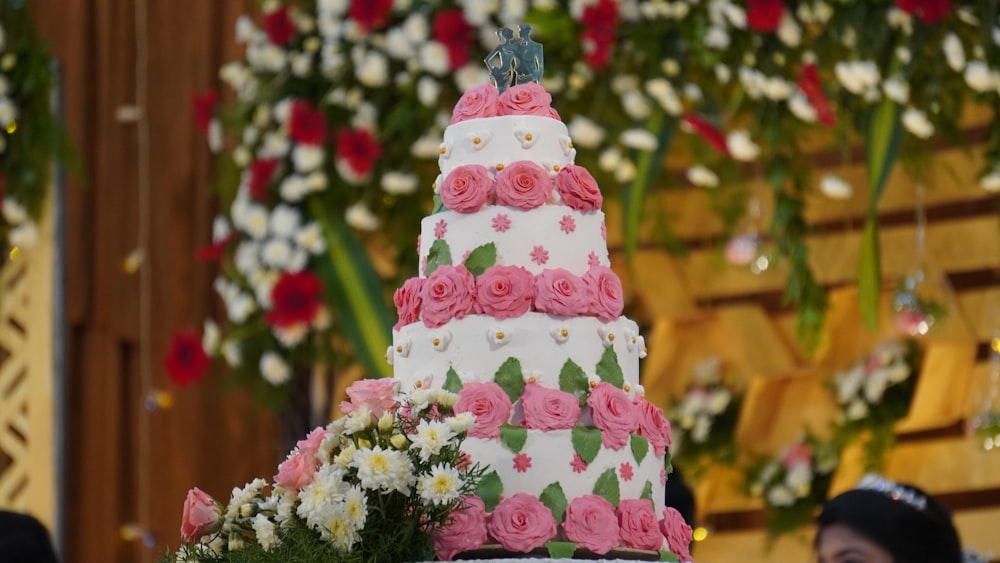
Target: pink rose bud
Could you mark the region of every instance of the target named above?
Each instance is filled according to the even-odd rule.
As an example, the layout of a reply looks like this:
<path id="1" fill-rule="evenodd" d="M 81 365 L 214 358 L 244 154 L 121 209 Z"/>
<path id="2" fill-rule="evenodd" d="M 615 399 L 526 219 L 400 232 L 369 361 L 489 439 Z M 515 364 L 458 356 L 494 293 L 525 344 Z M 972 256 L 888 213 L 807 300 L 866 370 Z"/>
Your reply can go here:
<path id="1" fill-rule="evenodd" d="M 543 87 L 536 83 L 532 82 L 512 86 L 499 95 L 499 99 L 502 109 L 502 115 L 534 115 L 546 117 L 551 117 L 551 96 Z"/>
<path id="2" fill-rule="evenodd" d="M 602 441 L 604 446 L 618 451 L 629 443 L 631 433 L 637 429 L 639 422 L 639 413 L 624 391 L 606 382 L 600 382 L 592 391 L 587 400 L 595 426 L 602 431 Z"/>
<path id="3" fill-rule="evenodd" d="M 586 287 L 588 299 L 588 312 L 604 320 L 609 321 L 617 319 L 622 313 L 624 306 L 623 290 L 620 279 L 614 271 L 605 266 L 596 265 L 591 267 L 583 277 Z"/>
<path id="4" fill-rule="evenodd" d="M 478 118 L 492 117 L 500 115 L 502 110 L 497 89 L 492 84 L 483 84 L 466 91 L 454 108 L 451 120 L 452 124 L 471 119 Z"/>
<path id="5" fill-rule="evenodd" d="M 658 521 L 651 501 L 644 499 L 626 499 L 619 502 L 618 513 L 621 539 L 625 545 L 636 549 L 653 550 L 659 550 L 663 545 L 664 537 L 658 526 Z"/>
<path id="6" fill-rule="evenodd" d="M 473 415 L 476 421 L 468 436 L 486 439 L 498 439 L 500 435 L 500 425 L 509 422 L 512 409 L 512 404 L 508 395 L 495 382 L 467 382 L 459 393 L 459 397 L 454 409 L 455 413 L 467 412 Z"/>
<path id="7" fill-rule="evenodd" d="M 584 495 L 574 499 L 568 505 L 562 526 L 567 538 L 582 547 L 598 554 L 604 554 L 619 544 L 619 528 L 618 519 L 613 506 L 603 497 L 596 495 Z"/>
<path id="8" fill-rule="evenodd" d="M 363 379 L 356 381 L 349 386 L 346 391 L 350 401 L 341 402 L 340 408 L 345 415 L 363 406 L 369 410 L 373 418 L 377 420 L 387 411 L 395 409 L 398 404 L 395 395 L 399 384 L 398 380 L 386 378 L 378 379 Z"/>
<path id="9" fill-rule="evenodd" d="M 476 548 L 486 543 L 487 539 L 486 520 L 487 515 L 483 501 L 477 497 L 464 497 L 461 501 L 461 508 L 451 514 L 445 526 L 433 532 L 434 549 L 439 559 L 448 561 L 452 560 L 456 554 Z"/>
<path id="10" fill-rule="evenodd" d="M 811 465 L 812 461 L 812 451 L 809 445 L 803 442 L 798 442 L 788 447 L 782 454 L 780 459 L 783 466 L 787 469 L 799 465 Z"/>
<path id="11" fill-rule="evenodd" d="M 204 535 L 214 532 L 221 523 L 221 509 L 211 496 L 194 486 L 188 493 L 184 505 L 180 531 L 183 542 L 195 542 Z"/>
<path id="12" fill-rule="evenodd" d="M 521 266 L 512 266 L 494 265 L 485 270 L 476 280 L 476 301 L 478 308 L 482 313 L 499 319 L 503 319 L 521 316 L 529 311 L 534 300 L 535 288 L 533 275 Z"/>
<path id="13" fill-rule="evenodd" d="M 493 182 L 484 166 L 475 164 L 457 166 L 445 178 L 439 189 L 439 193 L 444 206 L 451 210 L 462 213 L 469 213 L 477 211 L 484 207 L 488 202 Z"/>
<path id="14" fill-rule="evenodd" d="M 573 428 L 579 419 L 581 410 L 578 398 L 571 393 L 565 392 L 558 389 L 547 388 L 531 381 L 525 386 L 521 401 L 524 416 L 522 425 L 527 428 L 546 431 Z"/>
<path id="15" fill-rule="evenodd" d="M 475 303 L 475 281 L 473 275 L 462 265 L 457 266 L 443 265 L 438 267 L 424 283 L 421 291 L 422 309 L 422 319 L 425 326 L 431 328 L 435 328 L 443 325 L 454 318 L 461 319 L 467 314 L 473 311 Z"/>
<path id="16" fill-rule="evenodd" d="M 575 165 L 567 165 L 558 172 L 555 178 L 555 184 L 564 203 L 574 209 L 585 212 L 600 210 L 603 203 L 603 197 L 597 182 L 585 167 Z"/>
<path id="17" fill-rule="evenodd" d="M 542 546 L 556 536 L 556 524 L 551 511 L 535 497 L 525 493 L 518 493 L 501 502 L 492 513 L 487 527 L 490 534 L 508 551 L 527 553 Z"/>
<path id="18" fill-rule="evenodd" d="M 691 560 L 690 549 L 690 544 L 693 538 L 692 529 L 685 521 L 682 515 L 675 509 L 671 507 L 666 507 L 663 512 L 663 517 L 659 522 L 661 532 L 666 539 L 670 550 L 673 554 L 677 555 L 681 562 L 687 562 Z"/>
<path id="19" fill-rule="evenodd" d="M 637 433 L 648 440 L 657 456 L 665 455 L 667 446 L 672 443 L 671 434 L 671 427 L 662 410 L 648 401 L 645 397 L 639 396 L 633 402 L 639 414 L 639 425 Z"/>
<path id="20" fill-rule="evenodd" d="M 507 165 L 496 177 L 496 200 L 498 205 L 506 205 L 522 209 L 531 209 L 539 207 L 547 201 L 553 189 L 552 181 L 545 170 L 537 163 L 527 160 L 520 160 Z"/>
<path id="21" fill-rule="evenodd" d="M 586 286 L 581 278 L 562 268 L 543 270 L 535 279 L 535 309 L 541 312 L 570 317 L 585 312 L 587 307 Z"/>
<path id="22" fill-rule="evenodd" d="M 398 316 L 398 320 L 393 328 L 397 330 L 403 326 L 413 323 L 419 320 L 421 305 L 421 292 L 423 284 L 425 280 L 418 277 L 414 277 L 405 281 L 402 286 L 395 291 L 393 298 L 394 303 L 397 309 Z"/>
<path id="23" fill-rule="evenodd" d="M 295 451 L 278 466 L 278 472 L 274 477 L 275 484 L 287 490 L 294 491 L 298 491 L 309 483 L 317 470 L 317 465 L 314 451 L 313 453 Z"/>

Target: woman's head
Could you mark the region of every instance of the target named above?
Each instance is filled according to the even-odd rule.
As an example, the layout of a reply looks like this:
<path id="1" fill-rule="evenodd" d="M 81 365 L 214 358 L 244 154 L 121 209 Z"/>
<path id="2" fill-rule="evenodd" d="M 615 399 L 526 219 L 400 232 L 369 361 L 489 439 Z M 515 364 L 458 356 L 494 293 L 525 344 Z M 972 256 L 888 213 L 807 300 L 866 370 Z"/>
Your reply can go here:
<path id="1" fill-rule="evenodd" d="M 962 563 L 962 553 L 959 538 L 948 509 L 919 489 L 905 485 L 899 485 L 879 477 L 866 477 L 857 488 L 837 496 L 826 503 L 818 521 L 819 527 L 815 542 L 818 563 Z"/>

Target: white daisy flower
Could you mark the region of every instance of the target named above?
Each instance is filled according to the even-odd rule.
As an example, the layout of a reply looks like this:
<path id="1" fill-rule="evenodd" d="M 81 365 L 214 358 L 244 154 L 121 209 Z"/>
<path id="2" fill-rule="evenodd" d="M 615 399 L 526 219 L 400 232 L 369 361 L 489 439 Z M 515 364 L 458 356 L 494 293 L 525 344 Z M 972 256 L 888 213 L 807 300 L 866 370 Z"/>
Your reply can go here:
<path id="1" fill-rule="evenodd" d="M 271 384 L 277 386 L 288 382 L 291 378 L 291 368 L 283 359 L 274 352 L 269 351 L 264 353 L 261 357 L 259 366 L 262 377 Z"/>
<path id="2" fill-rule="evenodd" d="M 211 319 L 205 319 L 203 327 L 202 346 L 205 352 L 210 355 L 214 354 L 217 350 L 221 339 L 221 332 L 217 323 Z"/>
<path id="3" fill-rule="evenodd" d="M 400 195 L 413 193 L 417 189 L 418 180 L 415 175 L 407 173 L 395 171 L 388 171 L 382 175 L 381 182 L 382 189 L 387 193 L 395 195 Z"/>
<path id="4" fill-rule="evenodd" d="M 743 130 L 730 132 L 726 139 L 726 145 L 734 159 L 742 161 L 754 161 L 759 155 L 760 151 L 760 147 L 753 142 L 750 137 L 748 132 Z"/>
<path id="5" fill-rule="evenodd" d="M 353 459 L 351 466 L 357 469 L 357 475 L 362 487 L 369 490 L 398 491 L 407 497 L 410 492 L 410 488 L 416 481 L 411 462 L 404 452 L 392 450 L 383 450 L 379 445 L 371 449 L 366 448 L 358 450 Z"/>
<path id="6" fill-rule="evenodd" d="M 240 348 L 238 342 L 230 340 L 224 343 L 221 348 L 222 354 L 228 366 L 235 368 L 241 366 L 242 360 Z"/>
<path id="7" fill-rule="evenodd" d="M 979 182 L 982 189 L 991 193 L 1000 193 L 1000 171 L 994 171 L 982 177 Z"/>
<path id="8" fill-rule="evenodd" d="M 252 525 L 257 541 L 265 551 L 269 551 L 280 542 L 280 538 L 275 533 L 275 524 L 263 514 L 259 514 L 252 520 Z"/>
<path id="9" fill-rule="evenodd" d="M 450 440 L 456 436 L 448 425 L 440 421 L 433 421 L 421 420 L 416 430 L 416 434 L 411 437 L 412 447 L 416 448 L 419 452 L 420 458 L 424 461 L 428 461 L 431 456 L 439 454 L 442 448 L 447 445 Z"/>
<path id="10" fill-rule="evenodd" d="M 309 173 L 319 168 L 323 163 L 326 152 L 324 148 L 320 146 L 308 145 L 297 145 L 292 154 L 293 161 L 296 171 L 302 173 Z"/>
<path id="11" fill-rule="evenodd" d="M 261 257 L 262 261 L 265 265 L 278 270 L 284 270 L 288 263 L 292 252 L 292 247 L 288 240 L 283 238 L 272 238 L 264 242 L 261 253 Z"/>
<path id="12" fill-rule="evenodd" d="M 418 60 L 421 68 L 431 74 L 438 76 L 443 76 L 448 73 L 450 64 L 448 52 L 445 46 L 436 41 L 430 41 L 421 45 L 418 54 Z"/>
<path id="13" fill-rule="evenodd" d="M 824 195 L 832 199 L 843 200 L 848 199 L 852 196 L 853 192 L 852 186 L 842 178 L 832 175 L 825 175 L 821 178 L 820 185 L 820 189 Z"/>
<path id="14" fill-rule="evenodd" d="M 718 186 L 719 182 L 719 178 L 713 171 L 702 165 L 696 165 L 689 168 L 686 173 L 687 179 L 694 185 L 707 188 L 714 188 Z"/>
<path id="15" fill-rule="evenodd" d="M 421 477 L 417 482 L 417 491 L 421 498 L 429 504 L 446 505 L 457 499 L 461 485 L 461 476 L 456 468 L 443 464 L 437 464 L 432 468 L 430 473 Z"/>
<path id="16" fill-rule="evenodd" d="M 466 433 L 471 429 L 475 422 L 475 417 L 470 413 L 465 412 L 461 413 L 457 413 L 455 416 L 447 418 L 445 422 L 449 425 L 449 427 L 454 433 L 459 434 Z"/>
<path id="17" fill-rule="evenodd" d="M 295 240 L 297 245 L 314 255 L 322 254 L 326 249 L 326 242 L 320 225 L 316 222 L 312 222 L 300 229 L 295 234 Z"/>
<path id="18" fill-rule="evenodd" d="M 956 72 L 962 72 L 966 64 L 966 59 L 964 50 L 961 41 L 955 33 L 951 32 L 945 35 L 942 46 L 944 52 L 946 60 L 950 68 Z"/>
<path id="19" fill-rule="evenodd" d="M 359 230 L 370 232 L 378 228 L 379 224 L 378 217 L 373 214 L 364 202 L 358 202 L 348 207 L 345 213 L 345 220 L 349 226 Z"/>
<path id="20" fill-rule="evenodd" d="M 424 76 L 417 82 L 417 94 L 420 101 L 424 106 L 432 107 L 436 105 L 441 91 L 441 86 L 437 80 L 428 76 Z"/>
<path id="21" fill-rule="evenodd" d="M 926 139 L 933 135 L 935 129 L 925 113 L 917 108 L 910 107 L 905 110 L 902 117 L 902 121 L 905 128 L 914 135 L 922 139 Z"/>
<path id="22" fill-rule="evenodd" d="M 789 110 L 798 118 L 804 122 L 809 123 L 815 122 L 817 118 L 817 113 L 815 109 L 810 103 L 804 94 L 800 91 L 794 94 L 788 101 Z"/>

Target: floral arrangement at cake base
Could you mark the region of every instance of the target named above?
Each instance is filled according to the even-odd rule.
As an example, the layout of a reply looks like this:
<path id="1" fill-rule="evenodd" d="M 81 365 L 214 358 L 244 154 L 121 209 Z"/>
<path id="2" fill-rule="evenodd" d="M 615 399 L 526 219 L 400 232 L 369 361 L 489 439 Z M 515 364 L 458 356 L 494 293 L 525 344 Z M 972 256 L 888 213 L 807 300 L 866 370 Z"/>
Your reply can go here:
<path id="1" fill-rule="evenodd" d="M 750 495 L 764 498 L 767 532 L 770 542 L 782 534 L 791 532 L 807 524 L 814 518 L 817 508 L 825 501 L 839 457 L 839 452 L 835 444 L 821 442 L 810 436 L 805 436 L 790 444 L 775 458 L 759 460 L 751 466 L 746 475 L 746 484 Z"/>
<path id="2" fill-rule="evenodd" d="M 841 415 L 835 426 L 836 439 L 841 447 L 863 440 L 863 463 L 866 471 L 875 472 L 881 471 L 885 456 L 895 442 L 894 424 L 908 413 L 918 379 L 920 356 L 919 349 L 914 341 L 889 340 L 878 344 L 867 356 L 833 378 L 832 386 L 841 410 Z"/>
<path id="3" fill-rule="evenodd" d="M 220 504 L 198 488 L 191 489 L 185 502 L 181 530 L 183 546 L 164 560 L 178 563 L 328 561 L 365 563 L 432 560 L 436 551 L 448 553 L 455 546 L 441 536 L 446 527 L 460 525 L 462 511 L 474 510 L 479 499 L 473 498 L 482 470 L 470 464 L 460 445 L 475 421 L 471 414 L 453 412 L 458 396 L 447 391 L 415 392 L 403 397 L 397 393 L 398 381 L 382 379 L 358 381 L 347 390 L 351 400 L 340 405 L 345 416 L 309 433 L 279 466 L 271 484 L 259 478 L 241 488 L 235 488 L 227 505 Z"/>
<path id="4" fill-rule="evenodd" d="M 693 371 L 693 381 L 681 399 L 673 404 L 669 414 L 673 431 L 672 459 L 696 479 L 712 466 L 721 464 L 732 466 L 736 461 L 735 430 L 742 402 L 742 394 L 722 380 L 721 363 L 717 357 L 697 364 Z"/>

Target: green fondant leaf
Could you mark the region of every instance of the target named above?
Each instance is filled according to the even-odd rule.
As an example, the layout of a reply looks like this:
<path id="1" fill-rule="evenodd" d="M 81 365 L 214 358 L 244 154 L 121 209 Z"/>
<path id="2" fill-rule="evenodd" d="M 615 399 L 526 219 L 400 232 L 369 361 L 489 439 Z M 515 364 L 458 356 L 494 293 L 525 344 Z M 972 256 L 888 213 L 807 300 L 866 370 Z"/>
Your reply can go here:
<path id="1" fill-rule="evenodd" d="M 666 475 L 670 475 L 673 471 L 672 461 L 672 457 L 668 451 L 665 455 L 664 461 L 665 473 Z"/>
<path id="2" fill-rule="evenodd" d="M 588 428 L 580 426 L 575 426 L 572 432 L 572 441 L 575 451 L 583 460 L 587 464 L 591 463 L 597 455 L 602 444 L 602 438 L 600 430 L 593 428 Z"/>
<path id="3" fill-rule="evenodd" d="M 680 562 L 679 557 L 671 552 L 666 550 L 659 550 L 659 561 L 664 562 Z"/>
<path id="4" fill-rule="evenodd" d="M 479 276 L 487 269 L 496 263 L 496 248 L 495 243 L 491 242 L 473 249 L 464 263 L 467 269 L 475 276 Z"/>
<path id="5" fill-rule="evenodd" d="M 649 443 L 647 439 L 636 434 L 631 434 L 631 447 L 635 460 L 638 465 L 646 456 L 649 450 Z"/>
<path id="6" fill-rule="evenodd" d="M 432 214 L 436 214 L 446 210 L 447 208 L 444 206 L 443 201 L 439 193 L 435 193 L 433 197 L 433 202 L 434 206 Z"/>
<path id="7" fill-rule="evenodd" d="M 614 507 L 618 507 L 620 499 L 620 483 L 615 468 L 608 468 L 597 480 L 594 487 L 594 494 L 602 497 L 609 501 Z"/>
<path id="8" fill-rule="evenodd" d="M 568 500 L 559 482 L 554 482 L 545 488 L 540 495 L 540 501 L 551 511 L 556 522 L 560 524 L 563 520 L 568 504 Z"/>
<path id="9" fill-rule="evenodd" d="M 440 265 L 452 265 L 452 259 L 449 244 L 443 239 L 436 239 L 432 244 L 429 251 L 427 259 L 427 264 L 425 270 L 425 276 L 430 276 Z"/>
<path id="10" fill-rule="evenodd" d="M 512 357 L 506 360 L 499 368 L 495 375 L 494 380 L 505 392 L 509 397 L 512 403 L 519 399 L 523 391 L 525 385 L 521 366 L 519 360 Z"/>
<path id="11" fill-rule="evenodd" d="M 453 367 L 449 367 L 443 387 L 444 389 L 453 393 L 459 393 L 463 387 L 463 384 L 459 376 Z"/>
<path id="12" fill-rule="evenodd" d="M 544 545 L 548 551 L 550 558 L 555 559 L 568 559 L 572 558 L 577 548 L 577 544 L 573 542 L 548 542 Z"/>
<path id="13" fill-rule="evenodd" d="M 600 377 L 602 381 L 607 382 L 619 388 L 623 388 L 624 384 L 624 378 L 622 370 L 619 364 L 617 355 L 612 347 L 607 347 L 596 367 L 596 374 Z"/>
<path id="14" fill-rule="evenodd" d="M 509 449 L 515 453 L 520 453 L 526 441 L 527 435 L 527 429 L 517 426 L 507 424 L 503 424 L 500 428 L 501 442 Z"/>
<path id="15" fill-rule="evenodd" d="M 501 479 L 495 470 L 482 477 L 477 488 L 476 494 L 484 503 L 487 512 L 491 512 L 499 503 L 500 497 L 503 491 L 503 485 Z"/>
<path id="16" fill-rule="evenodd" d="M 578 397 L 582 407 L 586 402 L 589 389 L 589 382 L 586 374 L 580 366 L 568 359 L 562 367 L 559 377 L 559 384 L 562 391 L 573 394 Z"/>
<path id="17" fill-rule="evenodd" d="M 640 498 L 652 501 L 653 500 L 652 495 L 652 483 L 647 480 L 644 486 L 640 495 Z"/>

